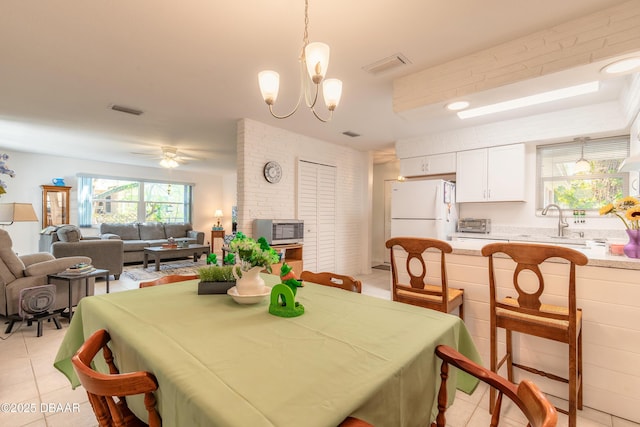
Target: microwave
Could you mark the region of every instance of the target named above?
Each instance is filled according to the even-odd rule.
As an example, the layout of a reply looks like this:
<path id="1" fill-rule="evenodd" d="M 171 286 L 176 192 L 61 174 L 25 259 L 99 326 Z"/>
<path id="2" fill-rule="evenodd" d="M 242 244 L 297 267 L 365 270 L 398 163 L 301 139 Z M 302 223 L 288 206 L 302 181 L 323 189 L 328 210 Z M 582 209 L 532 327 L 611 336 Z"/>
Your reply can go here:
<path id="1" fill-rule="evenodd" d="M 304 222 L 301 220 L 286 220 L 264 219 L 255 219 L 253 226 L 253 234 L 256 239 L 264 237 L 270 245 L 287 244 L 299 243 L 303 242 L 304 234 Z"/>

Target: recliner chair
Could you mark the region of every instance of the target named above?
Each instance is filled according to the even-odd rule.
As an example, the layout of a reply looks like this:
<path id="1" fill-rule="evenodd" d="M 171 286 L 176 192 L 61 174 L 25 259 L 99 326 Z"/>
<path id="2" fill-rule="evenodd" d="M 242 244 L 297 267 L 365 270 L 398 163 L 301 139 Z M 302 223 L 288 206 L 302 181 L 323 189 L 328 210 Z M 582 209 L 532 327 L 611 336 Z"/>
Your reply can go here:
<path id="1" fill-rule="evenodd" d="M 48 284 L 47 274 L 59 273 L 76 263 L 91 263 L 91 258 L 83 256 L 76 256 L 56 259 L 51 253 L 39 253 L 17 256 L 12 249 L 12 241 L 7 231 L 0 228 L 0 315 L 5 317 L 17 316 L 20 291 L 25 288 L 44 285 Z M 62 310 L 68 307 L 68 285 L 57 285 L 56 300 L 52 310 Z M 73 290 L 74 306 L 85 294 L 85 284 L 75 281 Z M 94 289 L 94 279 L 90 279 L 89 288 L 89 295 L 93 295 Z"/>

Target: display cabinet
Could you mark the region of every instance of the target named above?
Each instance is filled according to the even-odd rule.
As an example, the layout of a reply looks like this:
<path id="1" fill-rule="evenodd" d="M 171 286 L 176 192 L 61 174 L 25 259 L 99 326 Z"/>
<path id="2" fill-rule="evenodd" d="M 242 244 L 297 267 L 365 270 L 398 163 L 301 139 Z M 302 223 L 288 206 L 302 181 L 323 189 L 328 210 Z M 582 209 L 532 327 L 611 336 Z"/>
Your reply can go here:
<path id="1" fill-rule="evenodd" d="M 70 191 L 71 187 L 50 185 L 42 185 L 42 227 L 44 228 L 54 225 L 68 224 L 70 219 L 69 216 L 69 211 L 70 207 L 69 200 Z"/>

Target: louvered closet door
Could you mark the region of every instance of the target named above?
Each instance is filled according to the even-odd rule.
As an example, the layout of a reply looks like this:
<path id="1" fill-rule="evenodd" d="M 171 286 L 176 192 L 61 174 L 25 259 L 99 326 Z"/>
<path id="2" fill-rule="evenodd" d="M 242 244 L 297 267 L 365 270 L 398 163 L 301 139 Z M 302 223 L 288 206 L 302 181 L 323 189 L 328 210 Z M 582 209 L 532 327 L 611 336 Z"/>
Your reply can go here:
<path id="1" fill-rule="evenodd" d="M 330 271 L 335 272 L 336 264 L 335 257 L 336 223 L 336 168 L 332 166 L 322 165 L 304 161 L 299 161 L 298 176 L 298 218 L 304 221 L 305 228 L 303 258 L 304 269 L 315 272 Z"/>

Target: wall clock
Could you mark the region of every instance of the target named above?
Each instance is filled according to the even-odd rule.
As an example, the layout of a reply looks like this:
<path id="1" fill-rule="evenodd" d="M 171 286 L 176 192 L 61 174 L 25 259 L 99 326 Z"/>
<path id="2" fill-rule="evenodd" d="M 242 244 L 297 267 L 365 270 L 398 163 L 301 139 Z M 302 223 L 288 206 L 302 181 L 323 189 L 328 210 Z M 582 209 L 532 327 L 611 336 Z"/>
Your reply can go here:
<path id="1" fill-rule="evenodd" d="M 264 176 L 267 181 L 271 183 L 276 183 L 280 181 L 282 174 L 282 169 L 280 165 L 275 161 L 270 161 L 265 164 L 264 169 Z"/>

